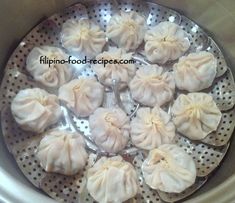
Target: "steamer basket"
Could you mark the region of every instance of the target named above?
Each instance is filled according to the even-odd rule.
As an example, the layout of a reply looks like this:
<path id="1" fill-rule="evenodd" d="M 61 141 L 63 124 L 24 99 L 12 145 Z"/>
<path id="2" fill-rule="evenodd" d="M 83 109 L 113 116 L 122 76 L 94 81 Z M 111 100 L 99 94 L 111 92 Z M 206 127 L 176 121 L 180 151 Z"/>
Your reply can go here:
<path id="1" fill-rule="evenodd" d="M 106 17 L 114 12 L 116 4 L 109 1 L 100 1 L 96 4 L 84 2 L 85 7 L 81 4 L 76 4 L 54 15 L 41 23 L 30 32 L 21 42 L 10 58 L 7 64 L 1 87 L 1 120 L 2 132 L 9 151 L 12 153 L 19 167 L 27 178 L 37 187 L 39 187 L 45 192 L 58 201 L 71 202 L 92 202 L 94 201 L 84 188 L 85 184 L 85 176 L 86 170 L 72 177 L 68 177 L 54 174 L 45 173 L 38 164 L 38 160 L 34 156 L 34 151 L 37 147 L 40 137 L 35 138 L 32 134 L 23 132 L 15 123 L 12 118 L 9 108 L 10 101 L 18 91 L 23 88 L 28 87 L 41 86 L 29 78 L 24 70 L 25 58 L 33 46 L 47 44 L 61 46 L 59 35 L 61 24 L 69 18 L 79 18 L 87 15 L 93 20 L 105 28 L 107 23 Z M 218 61 L 218 71 L 217 78 L 210 89 L 205 91 L 212 95 L 218 106 L 223 113 L 222 119 L 218 130 L 214 133 L 208 136 L 201 142 L 195 143 L 179 135 L 176 136 L 175 142 L 194 158 L 197 168 L 197 180 L 195 184 L 181 194 L 170 194 L 151 190 L 145 185 L 141 176 L 140 167 L 144 155 L 140 153 L 134 156 L 127 155 L 127 159 L 135 165 L 136 169 L 139 174 L 140 190 L 139 194 L 134 198 L 139 202 L 171 202 L 180 201 L 184 198 L 189 196 L 202 186 L 209 180 L 217 176 L 215 170 L 225 156 L 230 145 L 230 139 L 232 135 L 235 124 L 234 103 L 234 82 L 231 69 L 228 66 L 220 49 L 213 39 L 207 35 L 207 33 L 191 20 L 175 11 L 153 3 L 146 4 L 140 1 L 119 1 L 119 8 L 124 11 L 135 10 L 144 14 L 148 13 L 148 25 L 152 26 L 162 21 L 168 20 L 179 24 L 189 35 L 191 44 L 190 51 L 201 50 L 205 50 L 214 54 Z M 72 115 L 72 122 L 85 136 L 89 136 L 89 130 L 86 120 L 77 118 Z M 82 71 L 80 75 L 85 76 L 89 76 L 93 74 L 89 67 Z M 130 114 L 136 106 L 132 101 L 127 100 L 130 104 L 128 109 Z M 96 157 L 92 155 L 87 167 L 91 165 Z M 2 171 L 3 176 L 7 181 L 11 181 L 4 171 Z M 15 164 L 12 174 L 19 173 Z M 3 157 L 7 164 L 10 158 Z M 13 194 L 9 193 L 5 197 L 9 198 Z M 9 187 L 3 186 L 4 192 Z M 30 199 L 34 193 L 30 192 Z M 230 151 L 228 156 L 232 156 Z M 218 173 L 222 168 L 219 168 Z"/>

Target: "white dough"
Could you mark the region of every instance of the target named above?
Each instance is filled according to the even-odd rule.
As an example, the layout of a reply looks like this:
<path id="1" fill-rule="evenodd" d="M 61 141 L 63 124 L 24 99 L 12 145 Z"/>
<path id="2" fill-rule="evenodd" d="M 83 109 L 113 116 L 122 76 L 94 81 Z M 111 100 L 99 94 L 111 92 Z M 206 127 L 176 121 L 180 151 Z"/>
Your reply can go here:
<path id="1" fill-rule="evenodd" d="M 47 127 L 57 122 L 62 114 L 62 113 L 57 96 L 52 94 L 47 93 L 45 90 L 37 88 L 28 89 L 20 90 L 13 100 L 11 104 L 11 109 L 13 116 L 16 121 L 21 127 L 21 128 L 25 130 L 39 133 L 44 131 Z"/>
<path id="2" fill-rule="evenodd" d="M 93 58 L 102 51 L 103 48 L 106 42 L 106 37 L 104 32 L 98 25 L 91 21 L 87 19 L 81 19 L 77 20 L 71 19 L 66 21 L 63 25 L 62 30 L 62 45 L 71 52 L 78 56 L 85 57 L 85 56 L 89 59 Z"/>
<path id="3" fill-rule="evenodd" d="M 184 135 L 193 140 L 200 140 L 206 137 L 210 133 L 216 130 L 220 122 L 222 114 L 210 95 L 205 93 L 190 93 L 186 95 L 181 94 L 175 101 L 172 107 L 173 121 L 175 124 L 178 132 L 182 133 Z"/>
<path id="4" fill-rule="evenodd" d="M 164 144 L 171 143 L 173 139 L 175 136 L 175 127 L 173 123 L 169 114 L 168 114 L 159 107 L 155 106 L 153 109 L 149 108 L 142 108 L 138 109 L 136 117 L 132 119 L 131 124 L 131 135 L 132 143 L 138 147 L 143 149 L 150 150 L 160 146 L 160 145 Z"/>
<path id="5" fill-rule="evenodd" d="M 120 64 L 120 60 L 130 60 L 132 57 L 132 53 L 126 53 L 124 49 L 114 48 L 116 47 L 111 47 L 109 50 L 104 52 L 100 54 L 95 58 L 98 60 L 115 60 L 117 61 L 116 65 L 113 61 L 113 63 L 109 63 L 104 66 L 104 64 L 94 64 L 92 67 L 95 72 L 97 75 L 100 82 L 107 86 L 111 86 L 114 79 L 120 83 L 120 88 L 126 87 L 131 79 L 134 77 L 136 69 L 135 64 L 131 63 L 125 64 Z"/>
<path id="6" fill-rule="evenodd" d="M 65 103 L 69 109 L 70 109 L 78 116 L 82 117 L 86 117 L 93 113 L 98 107 L 102 105 L 104 94 L 104 89 L 102 85 L 98 82 L 97 82 L 95 78 L 82 78 L 78 79 L 75 79 L 64 85 L 59 89 L 59 99 Z"/>
<path id="7" fill-rule="evenodd" d="M 85 143 L 83 137 L 79 134 L 74 132 L 64 131 L 66 130 L 53 129 L 46 133 L 42 140 L 41 140 L 37 150 L 36 155 L 40 161 L 40 165 L 48 172 L 54 172 L 66 175 L 72 175 L 76 174 L 79 170 L 83 169 L 85 165 L 88 158 L 88 155 L 85 149 Z"/>
<path id="8" fill-rule="evenodd" d="M 111 18 L 107 26 L 106 33 L 107 37 L 113 41 L 118 47 L 123 48 L 128 51 L 137 49 L 138 47 L 142 42 L 144 38 L 145 33 L 147 29 L 146 19 L 144 17 L 133 11 L 127 12 L 120 11 L 120 13 L 113 16 Z"/>
<path id="9" fill-rule="evenodd" d="M 135 76 L 131 81 L 129 85 L 131 93 L 133 99 L 140 103 L 144 105 L 153 107 L 153 106 L 157 105 L 161 106 L 170 101 L 173 97 L 175 89 L 175 83 L 174 78 L 172 73 L 168 72 L 163 72 L 163 68 L 156 65 L 146 65 L 143 67 L 136 71 L 136 75 Z"/>
<path id="10" fill-rule="evenodd" d="M 145 53 L 148 60 L 154 63 L 158 63 L 163 64 L 167 62 L 168 61 L 176 60 L 186 52 L 190 46 L 190 45 L 189 41 L 187 37 L 187 33 L 178 25 L 174 23 L 170 22 L 162 22 L 157 25 L 151 28 L 146 32 L 144 40 L 145 40 Z"/>
<path id="11" fill-rule="evenodd" d="M 217 71 L 217 61 L 215 57 L 211 53 L 204 51 L 199 51 L 201 52 L 193 53 L 189 54 L 188 56 L 184 56 L 180 58 L 178 63 L 174 64 L 174 74 L 176 85 L 179 89 L 184 90 L 191 92 L 199 91 L 206 88 L 210 87 L 216 75 Z"/>
<path id="12" fill-rule="evenodd" d="M 101 203 L 119 203 L 124 202 L 129 199 L 133 197 L 137 194 L 138 188 L 138 181 L 136 172 L 133 166 L 129 163 L 123 160 L 121 156 L 117 156 L 111 158 L 103 157 L 96 162 L 93 167 L 88 170 L 87 179 L 87 188 L 92 197 L 97 201 Z"/>
<path id="13" fill-rule="evenodd" d="M 99 108 L 90 116 L 89 120 L 89 124 L 91 132 L 91 136 L 92 138 L 99 147 L 104 150 L 111 153 L 115 153 L 121 150 L 125 147 L 127 143 L 129 138 L 130 128 L 129 119 L 126 114 L 127 113 L 123 112 L 120 108 Z"/>
<path id="14" fill-rule="evenodd" d="M 49 66 L 49 64 L 43 64 L 48 60 L 67 60 L 68 56 L 64 53 L 62 49 L 56 47 L 50 46 L 41 46 L 39 47 L 34 47 L 31 51 L 27 57 L 26 63 L 26 67 L 27 71 L 31 74 L 34 79 L 35 80 L 39 82 L 48 87 L 57 88 L 64 84 L 70 80 L 72 76 L 72 71 L 71 67 L 67 64 L 65 63 L 63 64 L 59 62 L 54 63 Z M 40 61 L 40 57 L 43 61 L 44 58 L 44 62 Z"/>
<path id="15" fill-rule="evenodd" d="M 194 184 L 196 177 L 196 167 L 192 157 L 187 154 L 183 149 L 176 145 L 172 144 L 165 144 L 157 148 L 150 151 L 148 157 L 144 162 L 142 166 L 142 170 L 145 181 L 151 188 L 165 192 L 174 193 L 179 193 L 183 191 L 187 188 Z"/>

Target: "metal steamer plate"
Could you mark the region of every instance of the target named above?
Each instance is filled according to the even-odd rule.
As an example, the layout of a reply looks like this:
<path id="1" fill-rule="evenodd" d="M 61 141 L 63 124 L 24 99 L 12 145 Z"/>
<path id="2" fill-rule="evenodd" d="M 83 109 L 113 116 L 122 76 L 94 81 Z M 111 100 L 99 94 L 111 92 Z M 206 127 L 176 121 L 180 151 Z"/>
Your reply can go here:
<path id="1" fill-rule="evenodd" d="M 7 64 L 1 87 L 0 99 L 1 115 L 1 126 L 5 141 L 9 150 L 13 155 L 19 167 L 27 178 L 37 187 L 41 189 L 53 198 L 61 202 L 95 202 L 86 189 L 86 171 L 94 162 L 98 158 L 96 154 L 90 153 L 90 157 L 84 170 L 73 176 L 65 176 L 53 173 L 46 173 L 41 167 L 34 153 L 42 136 L 21 130 L 12 117 L 9 106 L 12 100 L 19 90 L 32 87 L 44 87 L 34 81 L 25 70 L 25 62 L 28 54 L 34 46 L 47 45 L 53 45 L 61 47 L 60 37 L 60 33 L 62 25 L 67 19 L 78 19 L 82 17 L 87 17 L 99 24 L 104 30 L 111 16 L 118 10 L 139 12 L 146 16 L 148 26 L 153 26 L 163 21 L 170 21 L 179 24 L 188 34 L 191 44 L 189 51 L 187 53 L 199 50 L 204 50 L 213 53 L 218 62 L 218 67 L 217 76 L 211 88 L 204 91 L 212 95 L 216 103 L 222 112 L 222 119 L 217 131 L 212 133 L 199 142 L 194 142 L 178 134 L 175 139 L 175 143 L 186 151 L 195 161 L 197 168 L 197 178 L 195 184 L 183 192 L 179 194 L 166 193 L 150 189 L 144 182 L 141 171 L 141 165 L 147 153 L 140 150 L 134 154 L 130 152 L 133 147 L 130 143 L 122 157 L 134 165 L 137 171 L 139 178 L 139 191 L 138 195 L 128 202 L 150 202 L 154 203 L 178 201 L 190 195 L 202 186 L 213 171 L 218 167 L 226 153 L 229 146 L 229 140 L 235 127 L 234 101 L 235 87 L 233 77 L 221 51 L 213 40 L 196 24 L 184 16 L 171 9 L 152 3 L 146 3 L 136 0 L 130 1 L 104 1 L 90 2 L 86 3 L 86 5 L 76 4 L 52 16 L 35 27 L 22 41 L 18 46 L 10 58 Z M 85 136 L 89 140 L 90 131 L 87 119 L 75 117 L 71 112 L 64 111 L 64 117 L 57 125 L 51 127 L 63 127 L 65 122 L 70 122 L 70 125 Z M 129 91 L 121 92 L 121 98 L 128 114 L 132 113 L 136 110 L 137 104 L 132 101 Z M 89 66 L 86 66 L 75 77 L 95 77 L 94 73 Z M 106 92 L 104 106 L 113 105 L 113 92 Z M 141 50 L 138 50 L 136 54 L 140 57 L 139 64 L 146 60 L 141 54 Z M 96 146 L 92 146 L 95 152 L 97 150 Z"/>

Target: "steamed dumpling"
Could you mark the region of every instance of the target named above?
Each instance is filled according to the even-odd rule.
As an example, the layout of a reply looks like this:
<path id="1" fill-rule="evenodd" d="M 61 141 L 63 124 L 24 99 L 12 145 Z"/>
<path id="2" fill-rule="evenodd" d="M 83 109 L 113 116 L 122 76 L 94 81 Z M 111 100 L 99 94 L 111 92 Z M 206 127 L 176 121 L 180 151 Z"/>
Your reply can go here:
<path id="1" fill-rule="evenodd" d="M 98 82 L 97 82 L 95 78 L 81 78 L 79 79 L 75 79 L 64 85 L 59 89 L 59 99 L 65 103 L 69 109 L 70 109 L 78 116 L 82 117 L 86 117 L 93 113 L 98 107 L 102 105 L 104 94 L 104 89 L 102 85 Z"/>
<path id="2" fill-rule="evenodd" d="M 175 89 L 175 83 L 174 78 L 172 73 L 168 72 L 163 72 L 163 68 L 156 65 L 147 65 L 142 68 L 136 71 L 136 75 L 135 76 L 132 80 L 129 85 L 131 93 L 133 99 L 142 104 L 145 105 L 153 107 L 153 106 L 157 105 L 161 106 L 170 101 L 173 97 Z"/>
<path id="3" fill-rule="evenodd" d="M 220 122 L 221 118 L 221 113 L 213 99 L 209 94 L 203 93 L 190 93 L 186 95 L 181 94 L 175 101 L 172 107 L 173 121 L 175 124 L 178 132 L 179 132 L 191 139 L 195 140 L 199 140 L 204 138 L 211 132 L 216 130 Z"/>
<path id="4" fill-rule="evenodd" d="M 49 126 L 56 123 L 59 119 L 62 113 L 57 96 L 47 93 L 45 90 L 37 88 L 28 89 L 20 90 L 13 100 L 11 104 L 11 110 L 14 118 L 16 122 L 20 125 L 22 129 L 29 131 L 36 132 L 42 132 Z"/>
<path id="5" fill-rule="evenodd" d="M 160 145 L 168 143 L 171 143 L 173 139 L 175 136 L 175 127 L 173 123 L 169 114 L 168 114 L 159 107 L 155 106 L 153 109 L 147 108 L 141 108 L 137 111 L 137 115 L 136 116 L 131 122 L 131 135 L 132 143 L 138 147 L 143 149 L 150 150 L 160 146 Z"/>
<path id="6" fill-rule="evenodd" d="M 113 15 L 109 22 L 107 26 L 106 33 L 107 37 L 113 41 L 119 47 L 123 48 L 128 51 L 137 49 L 138 47 L 142 42 L 144 38 L 145 33 L 147 29 L 147 26 L 145 18 L 133 11 L 129 12 L 126 12 L 120 11 L 120 14 Z"/>
<path id="7" fill-rule="evenodd" d="M 115 153 L 122 150 L 126 145 L 128 141 L 129 137 L 130 128 L 129 119 L 126 115 L 125 111 L 124 113 L 120 108 L 114 108 L 110 109 L 106 108 L 98 108 L 94 113 L 94 114 L 90 116 L 89 120 L 89 124 L 91 132 L 91 136 L 92 138 L 99 147 L 104 150 L 111 153 Z"/>
<path id="8" fill-rule="evenodd" d="M 94 57 L 101 52 L 106 42 L 106 37 L 104 31 L 97 25 L 93 22 L 88 19 L 83 19 L 77 20 L 71 19 L 66 21 L 63 25 L 62 30 L 62 45 L 71 52 L 77 55 L 83 56 L 83 57 L 87 56 L 88 58 L 92 58 Z"/>
<path id="9" fill-rule="evenodd" d="M 31 74 L 34 79 L 35 80 L 39 82 L 48 87 L 57 88 L 64 84 L 70 80 L 72 76 L 72 71 L 71 67 L 67 64 L 54 63 L 49 66 L 49 64 L 43 64 L 46 62 L 45 60 L 61 60 L 59 61 L 65 60 L 65 62 L 68 58 L 68 56 L 59 48 L 51 46 L 41 46 L 39 47 L 34 47 L 31 51 L 27 57 L 26 63 L 26 67 L 27 71 Z M 45 62 L 44 62 L 40 60 L 44 60 Z"/>
<path id="10" fill-rule="evenodd" d="M 182 90 L 186 90 L 190 92 L 199 91 L 206 88 L 210 87 L 216 75 L 217 71 L 217 61 L 215 57 L 211 53 L 203 51 L 199 51 L 201 52 L 193 53 L 189 54 L 188 56 L 184 56 L 180 58 L 178 63 L 174 64 L 174 74 L 176 85 L 178 88 Z"/>
<path id="11" fill-rule="evenodd" d="M 54 172 L 66 175 L 72 175 L 76 174 L 79 170 L 83 169 L 85 165 L 88 158 L 88 155 L 85 149 L 85 143 L 83 138 L 80 134 L 73 132 L 66 131 L 57 129 L 55 129 L 48 132 L 46 132 L 38 147 L 36 154 L 40 162 L 40 165 L 48 172 Z"/>
<path id="12" fill-rule="evenodd" d="M 169 61 L 178 59 L 181 56 L 187 51 L 190 46 L 190 45 L 189 41 L 187 37 L 187 33 L 178 25 L 174 23 L 170 22 L 162 22 L 157 25 L 151 28 L 146 32 L 145 37 L 145 53 L 148 60 L 154 63 L 158 63 L 163 64 Z"/>
<path id="13" fill-rule="evenodd" d="M 148 157 L 144 162 L 142 166 L 143 177 L 145 181 L 151 188 L 165 192 L 174 193 L 179 193 L 183 191 L 187 188 L 194 184 L 196 177 L 196 167 L 194 162 L 192 158 L 182 149 L 178 146 L 173 144 L 165 144 L 157 148 L 150 151 Z"/>
<path id="14" fill-rule="evenodd" d="M 126 53 L 124 49 L 121 49 L 113 47 L 108 51 L 106 51 L 100 54 L 95 58 L 98 60 L 115 60 L 118 62 L 116 63 L 109 63 L 104 66 L 104 64 L 95 64 L 93 65 L 93 69 L 97 75 L 100 82 L 104 84 L 104 85 L 111 86 L 112 84 L 112 80 L 115 79 L 115 80 L 120 82 L 120 87 L 126 87 L 129 82 L 135 74 L 136 69 L 135 64 L 131 63 L 125 64 L 120 64 L 121 59 L 122 60 L 131 60 L 132 56 L 132 53 Z"/>
<path id="15" fill-rule="evenodd" d="M 123 160 L 121 156 L 117 156 L 111 158 L 103 157 L 96 162 L 92 168 L 88 169 L 87 180 L 87 188 L 92 197 L 98 202 L 107 203 L 113 202 L 114 203 L 119 203 L 124 202 L 129 199 L 133 197 L 137 194 L 138 188 L 138 181 L 136 172 L 133 166 L 129 163 Z"/>

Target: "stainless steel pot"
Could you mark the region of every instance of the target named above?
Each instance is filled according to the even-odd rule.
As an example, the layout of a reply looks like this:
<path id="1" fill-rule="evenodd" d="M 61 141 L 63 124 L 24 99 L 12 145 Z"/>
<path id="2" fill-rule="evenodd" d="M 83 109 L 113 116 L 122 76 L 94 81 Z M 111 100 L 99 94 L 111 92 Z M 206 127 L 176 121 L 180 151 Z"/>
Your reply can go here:
<path id="1" fill-rule="evenodd" d="M 173 8 L 177 10 L 198 23 L 213 36 L 215 40 L 223 50 L 233 74 L 235 74 L 235 2 L 232 0 L 196 0 L 155 0 L 154 2 Z M 8 58 L 22 37 L 34 26 L 43 19 L 71 4 L 77 2 L 76 0 L 42 0 L 38 1 L 26 0 L 16 1 L 18 0 L 1 0 L 0 5 L 1 38 L 0 43 L 0 57 L 1 77 L 3 74 L 4 66 Z M 12 203 L 19 202 L 25 203 L 38 202 L 55 202 L 30 184 L 19 170 L 14 160 L 7 150 L 3 142 L 2 136 L 0 136 L 0 201 Z M 206 184 L 206 185 L 187 200 L 189 202 L 235 202 L 235 194 L 233 190 L 235 186 L 235 159 L 232 158 L 235 156 L 235 143 L 233 139 L 230 148 L 222 164 L 219 168 Z"/>

